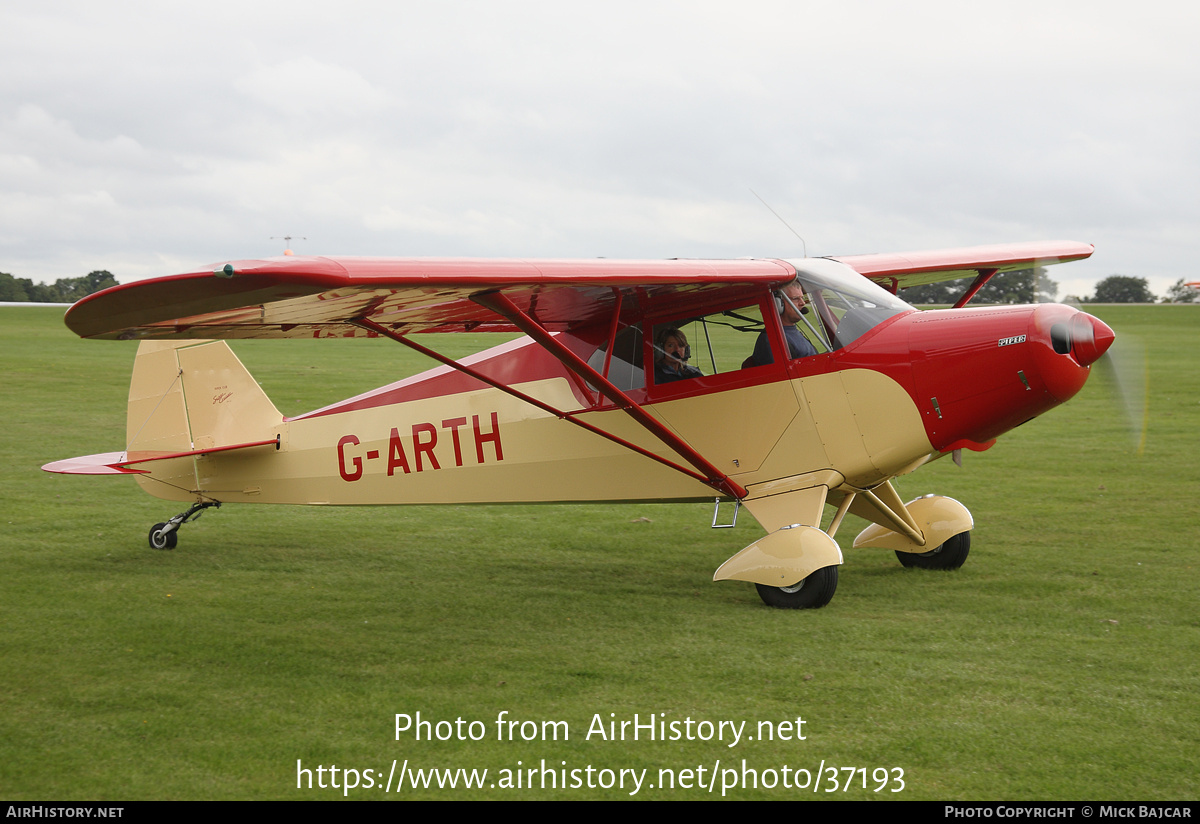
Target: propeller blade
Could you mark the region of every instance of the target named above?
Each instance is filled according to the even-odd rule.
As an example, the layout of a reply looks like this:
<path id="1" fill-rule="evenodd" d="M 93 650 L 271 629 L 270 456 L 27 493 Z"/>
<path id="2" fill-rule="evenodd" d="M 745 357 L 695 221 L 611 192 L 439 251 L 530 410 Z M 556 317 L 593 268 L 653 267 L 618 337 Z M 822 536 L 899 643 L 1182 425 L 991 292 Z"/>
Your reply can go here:
<path id="1" fill-rule="evenodd" d="M 1098 361 L 1096 365 L 1107 378 L 1112 387 L 1128 425 L 1132 443 L 1138 455 L 1143 455 L 1146 443 L 1149 397 L 1149 380 L 1148 357 L 1145 347 L 1140 340 L 1123 332 L 1118 339 Z"/>

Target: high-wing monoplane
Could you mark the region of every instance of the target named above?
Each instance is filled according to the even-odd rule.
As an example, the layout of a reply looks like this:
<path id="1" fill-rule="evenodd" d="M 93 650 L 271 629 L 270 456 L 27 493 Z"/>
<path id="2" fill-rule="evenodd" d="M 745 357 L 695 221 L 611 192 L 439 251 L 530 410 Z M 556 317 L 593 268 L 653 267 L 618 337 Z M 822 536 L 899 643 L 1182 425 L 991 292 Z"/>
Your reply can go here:
<path id="1" fill-rule="evenodd" d="M 130 387 L 125 450 L 47 464 L 49 472 L 132 476 L 150 495 L 191 505 L 149 531 L 152 548 L 174 549 L 182 525 L 206 508 L 227 503 L 338 504 L 673 501 L 713 501 L 715 526 L 732 522 L 743 505 L 768 533 L 725 561 L 713 578 L 753 582 L 766 604 L 790 608 L 821 607 L 833 597 L 843 556 L 836 537 L 847 511 L 871 522 L 852 545 L 893 550 L 905 566 L 956 569 L 968 556 L 973 518 L 963 503 L 935 494 L 904 502 L 890 481 L 936 458 L 989 448 L 998 436 L 1074 396 L 1115 336 L 1103 322 L 1066 305 L 965 307 L 981 286 L 999 272 L 1086 258 L 1093 247 L 1075 242 L 1040 242 L 917 253 L 826 258 L 644 261 L 330 258 L 293 256 L 218 264 L 213 269 L 120 285 L 80 300 L 65 315 L 68 327 L 84 338 L 140 341 Z M 362 336 L 394 341 L 431 357 L 442 365 L 374 391 L 293 418 L 281 414 L 222 339 L 287 338 L 316 340 Z M 455 360 L 422 345 L 421 332 L 521 332 L 525 337 Z M 896 296 L 903 286 L 972 277 L 971 284 L 951 309 L 918 311 Z M 835 509 L 828 527 L 820 527 L 826 506 Z"/>

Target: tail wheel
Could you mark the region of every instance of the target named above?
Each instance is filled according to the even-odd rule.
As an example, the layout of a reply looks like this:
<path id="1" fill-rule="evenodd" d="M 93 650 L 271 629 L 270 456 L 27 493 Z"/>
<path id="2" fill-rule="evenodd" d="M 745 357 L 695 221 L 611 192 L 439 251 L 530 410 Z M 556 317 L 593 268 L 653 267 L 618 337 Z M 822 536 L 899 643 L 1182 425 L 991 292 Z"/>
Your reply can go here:
<path id="1" fill-rule="evenodd" d="M 829 603 L 836 591 L 838 579 L 838 567 L 834 565 L 819 569 L 797 583 L 788 587 L 774 587 L 761 584 L 755 584 L 760 597 L 769 606 L 786 609 L 814 609 L 823 607 Z"/>
<path id="2" fill-rule="evenodd" d="M 148 538 L 150 548 L 158 550 L 171 550 L 176 547 L 178 539 L 178 530 L 185 524 L 200 517 L 204 511 L 211 507 L 221 507 L 221 501 L 210 500 L 195 503 L 188 510 L 173 517 L 170 521 L 156 524 L 151 528 Z"/>
<path id="3" fill-rule="evenodd" d="M 940 546 L 928 552 L 922 553 L 895 552 L 902 566 L 914 568 L 946 570 L 956 569 L 962 566 L 968 556 L 970 547 L 970 530 L 951 537 Z"/>
<path id="4" fill-rule="evenodd" d="M 177 546 L 178 536 L 177 528 L 169 531 L 163 531 L 169 525 L 166 523 L 158 523 L 151 528 L 148 538 L 150 547 L 157 550 L 172 550 Z"/>

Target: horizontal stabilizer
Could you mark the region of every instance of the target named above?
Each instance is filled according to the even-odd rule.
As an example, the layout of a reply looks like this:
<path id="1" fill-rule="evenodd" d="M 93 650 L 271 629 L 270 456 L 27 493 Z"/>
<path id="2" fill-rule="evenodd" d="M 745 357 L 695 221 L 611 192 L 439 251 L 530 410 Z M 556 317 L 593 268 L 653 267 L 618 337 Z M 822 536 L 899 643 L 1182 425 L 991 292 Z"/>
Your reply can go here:
<path id="1" fill-rule="evenodd" d="M 124 464 L 128 463 L 126 452 L 110 452 L 72 458 L 48 463 L 42 466 L 43 471 L 61 474 L 94 475 L 113 475 L 136 474 L 146 471 L 129 468 Z"/>
<path id="2" fill-rule="evenodd" d="M 264 446 L 279 446 L 278 437 L 267 440 L 181 452 L 143 453 L 111 452 L 79 457 L 48 463 L 41 468 L 46 471 L 61 474 L 104 475 L 144 474 L 149 470 L 133 468 L 133 465 L 151 462 L 204 455 L 220 452 Z"/>

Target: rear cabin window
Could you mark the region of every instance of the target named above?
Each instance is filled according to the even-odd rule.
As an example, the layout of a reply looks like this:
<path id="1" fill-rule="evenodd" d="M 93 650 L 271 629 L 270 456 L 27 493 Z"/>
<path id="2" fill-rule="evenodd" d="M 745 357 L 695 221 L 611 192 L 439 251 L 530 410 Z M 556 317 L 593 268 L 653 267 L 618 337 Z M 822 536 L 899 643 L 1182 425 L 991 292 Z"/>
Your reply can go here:
<path id="1" fill-rule="evenodd" d="M 758 336 L 766 334 L 760 305 L 754 304 L 697 317 L 681 318 L 670 322 L 656 323 L 652 328 L 653 382 L 658 385 L 731 372 L 757 365 L 752 358 Z"/>
<path id="2" fill-rule="evenodd" d="M 627 391 L 644 387 L 646 383 L 644 364 L 643 336 L 641 323 L 621 328 L 614 337 L 611 358 L 608 353 L 608 341 L 602 342 L 600 346 L 589 358 L 587 364 L 604 376 L 620 390 Z"/>

